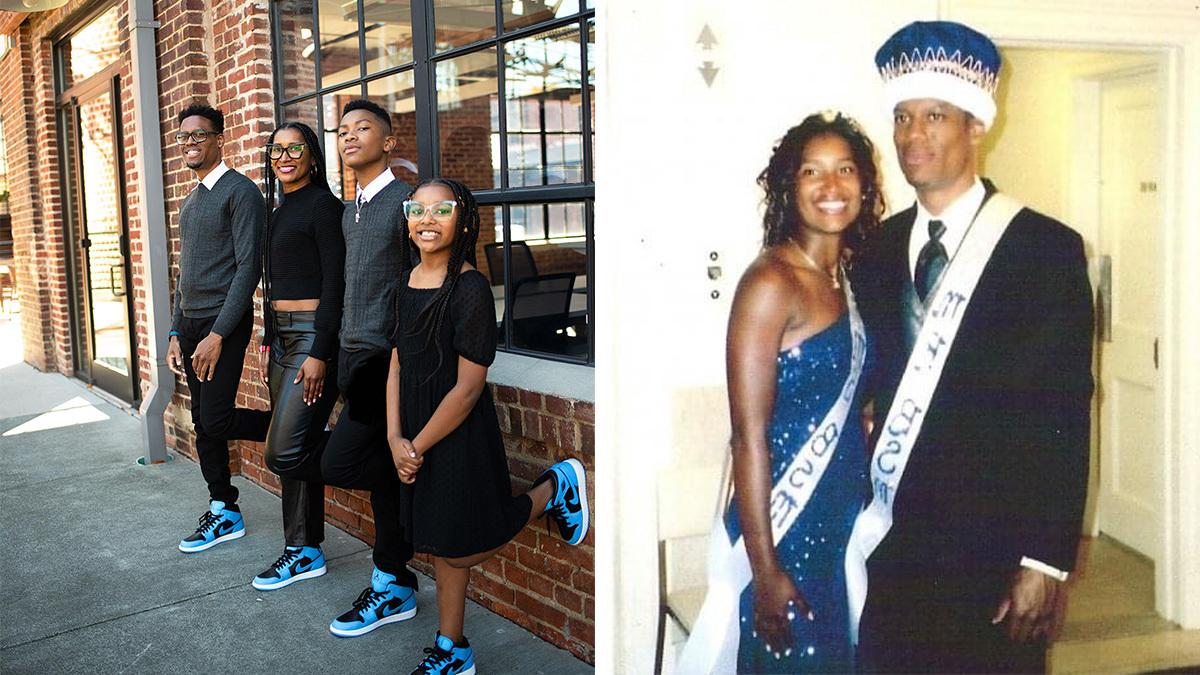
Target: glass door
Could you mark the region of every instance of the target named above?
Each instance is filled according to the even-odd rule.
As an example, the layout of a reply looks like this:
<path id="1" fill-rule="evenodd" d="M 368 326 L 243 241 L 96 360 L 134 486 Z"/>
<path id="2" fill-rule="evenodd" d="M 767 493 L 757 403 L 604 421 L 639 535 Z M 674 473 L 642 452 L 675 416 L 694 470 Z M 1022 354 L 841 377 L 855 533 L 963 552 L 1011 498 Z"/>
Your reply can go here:
<path id="1" fill-rule="evenodd" d="M 70 206 L 75 300 L 77 367 L 82 378 L 131 403 L 137 396 L 137 377 L 131 333 L 132 327 L 128 230 L 126 225 L 119 104 L 118 76 L 105 73 L 99 81 L 65 100 L 62 109 L 62 125 L 65 153 L 65 182 Z"/>

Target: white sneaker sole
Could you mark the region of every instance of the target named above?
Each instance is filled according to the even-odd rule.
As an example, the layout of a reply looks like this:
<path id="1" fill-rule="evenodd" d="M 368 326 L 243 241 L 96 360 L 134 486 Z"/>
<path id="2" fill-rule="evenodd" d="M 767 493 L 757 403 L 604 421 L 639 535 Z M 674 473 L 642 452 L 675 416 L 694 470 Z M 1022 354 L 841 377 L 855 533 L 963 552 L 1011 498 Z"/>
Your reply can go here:
<path id="1" fill-rule="evenodd" d="M 245 529 L 243 529 L 221 536 L 208 543 L 195 547 L 185 548 L 182 541 L 178 547 L 179 550 L 184 553 L 194 553 L 203 551 L 213 547 L 220 543 L 240 538 L 245 535 Z"/>
<path id="2" fill-rule="evenodd" d="M 298 581 L 319 577 L 327 573 L 327 567 L 323 565 L 322 567 L 310 570 L 293 576 L 287 579 L 273 583 L 267 582 L 260 583 L 256 577 L 252 582 L 252 587 L 259 590 L 265 591 L 278 590 Z"/>
<path id="3" fill-rule="evenodd" d="M 586 536 L 590 526 L 589 519 L 589 508 L 587 496 L 586 477 L 586 473 L 582 463 L 575 459 L 570 459 L 565 462 L 572 470 L 575 474 L 578 490 L 582 518 L 580 533 L 575 541 L 566 542 L 571 545 L 577 545 L 582 542 Z"/>
<path id="4" fill-rule="evenodd" d="M 473 664 L 469 669 L 460 671 L 458 675 L 475 675 L 476 669 Z"/>
<path id="5" fill-rule="evenodd" d="M 379 620 L 369 625 L 356 629 L 349 630 L 337 629 L 331 624 L 329 628 L 330 632 L 336 636 L 341 637 L 355 637 L 363 635 L 372 631 L 384 625 L 407 620 L 416 616 L 418 608 L 414 607 L 412 609 L 403 611 L 397 614 Z"/>

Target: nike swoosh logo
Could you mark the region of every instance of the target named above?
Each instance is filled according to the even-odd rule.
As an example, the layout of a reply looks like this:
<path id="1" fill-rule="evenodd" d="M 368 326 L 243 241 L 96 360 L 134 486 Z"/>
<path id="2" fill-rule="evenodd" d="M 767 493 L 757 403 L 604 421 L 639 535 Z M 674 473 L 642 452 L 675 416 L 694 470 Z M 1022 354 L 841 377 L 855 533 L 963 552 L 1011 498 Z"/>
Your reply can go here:
<path id="1" fill-rule="evenodd" d="M 568 509 L 573 512 L 580 510 L 580 501 L 576 490 L 574 487 L 570 487 L 564 496 L 564 500 Z"/>
<path id="2" fill-rule="evenodd" d="M 234 528 L 234 524 L 230 521 L 227 520 L 220 523 L 217 528 L 217 536 L 220 536 L 230 531 Z"/>
<path id="3" fill-rule="evenodd" d="M 460 671 L 462 667 L 466 663 L 464 659 L 460 658 L 455 658 L 449 665 L 449 672 L 456 673 Z"/>
<path id="4" fill-rule="evenodd" d="M 402 599 L 392 598 L 382 604 L 376 611 L 377 617 L 381 619 L 396 613 L 396 612 L 400 610 L 404 603 Z"/>
<path id="5" fill-rule="evenodd" d="M 294 569 L 295 573 L 303 573 L 311 570 L 315 565 L 316 560 L 309 558 L 302 558 L 297 561 Z"/>

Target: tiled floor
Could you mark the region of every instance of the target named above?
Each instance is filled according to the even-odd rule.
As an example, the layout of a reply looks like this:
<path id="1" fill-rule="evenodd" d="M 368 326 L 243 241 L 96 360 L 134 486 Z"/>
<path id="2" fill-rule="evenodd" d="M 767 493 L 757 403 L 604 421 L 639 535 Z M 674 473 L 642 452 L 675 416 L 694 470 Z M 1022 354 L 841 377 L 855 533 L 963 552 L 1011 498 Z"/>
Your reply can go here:
<path id="1" fill-rule="evenodd" d="M 1174 624 L 1159 617 L 1154 610 L 1154 570 L 1151 562 L 1104 536 L 1088 542 L 1089 549 L 1082 558 L 1088 562 L 1071 590 L 1067 622 L 1050 655 L 1050 673 L 1136 673 L 1193 666 L 1200 672 L 1200 631 L 1182 631 Z"/>

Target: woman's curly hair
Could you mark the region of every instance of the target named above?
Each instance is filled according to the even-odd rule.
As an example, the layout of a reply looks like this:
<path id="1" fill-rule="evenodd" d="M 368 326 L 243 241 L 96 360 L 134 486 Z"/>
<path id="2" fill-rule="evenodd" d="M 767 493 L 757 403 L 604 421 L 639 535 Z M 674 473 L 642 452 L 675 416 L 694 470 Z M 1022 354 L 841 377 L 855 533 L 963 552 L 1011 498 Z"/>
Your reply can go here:
<path id="1" fill-rule="evenodd" d="M 844 244 L 852 251 L 857 251 L 866 240 L 878 227 L 885 209 L 874 145 L 853 119 L 838 112 L 829 111 L 810 115 L 798 125 L 790 128 L 774 149 L 768 164 L 756 180 L 764 191 L 763 246 L 768 247 L 793 239 L 800 231 L 801 217 L 795 201 L 797 175 L 806 145 L 816 137 L 832 134 L 844 139 L 848 144 L 861 181 L 863 204 L 859 215 L 844 236 Z"/>

